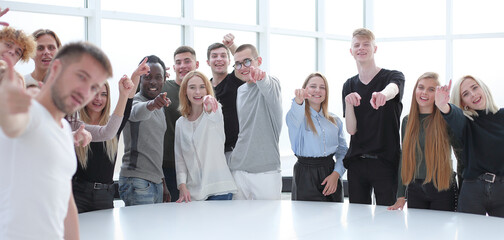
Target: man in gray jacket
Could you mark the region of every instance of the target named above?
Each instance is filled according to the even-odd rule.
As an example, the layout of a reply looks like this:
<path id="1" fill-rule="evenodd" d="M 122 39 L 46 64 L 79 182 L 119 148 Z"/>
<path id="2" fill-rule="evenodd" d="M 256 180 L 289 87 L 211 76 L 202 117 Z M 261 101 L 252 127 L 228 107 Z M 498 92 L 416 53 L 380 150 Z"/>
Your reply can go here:
<path id="1" fill-rule="evenodd" d="M 236 76 L 245 83 L 238 88 L 236 105 L 238 114 L 239 128 L 238 140 L 232 154 L 229 166 L 239 191 L 233 198 L 240 200 L 270 200 L 281 199 L 282 179 L 280 169 L 279 139 L 282 123 L 282 109 L 280 81 L 276 78 L 268 75 L 258 67 L 262 64 L 262 59 L 258 54 L 257 50 L 253 45 L 245 44 L 237 48 L 234 57 L 235 62 L 234 67 Z"/>

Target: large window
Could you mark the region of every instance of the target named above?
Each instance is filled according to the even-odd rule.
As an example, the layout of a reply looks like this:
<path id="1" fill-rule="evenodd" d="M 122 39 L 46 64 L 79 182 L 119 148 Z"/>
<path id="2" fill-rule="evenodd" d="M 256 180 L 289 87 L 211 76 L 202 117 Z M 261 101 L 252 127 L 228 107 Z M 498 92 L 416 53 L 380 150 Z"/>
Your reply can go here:
<path id="1" fill-rule="evenodd" d="M 238 1 L 232 0 L 214 0 L 210 1 L 206 0 L 193 0 L 194 8 L 194 18 L 198 20 L 211 21 L 229 23 L 236 24 L 240 24 L 255 25 L 257 22 L 257 4 L 255 0 L 242 0 Z"/>
<path id="2" fill-rule="evenodd" d="M 308 75 L 316 70 L 316 47 L 314 38 L 296 37 L 273 34 L 270 40 L 270 59 L 263 58 L 263 64 L 269 64 L 271 67 L 271 71 L 267 73 L 278 78 L 281 84 L 283 113 L 283 120 L 287 112 L 290 109 L 295 89 L 301 88 L 304 81 Z M 287 128 L 284 120 L 280 139 L 280 154 L 284 156 L 292 154 Z"/>
<path id="3" fill-rule="evenodd" d="M 101 0 L 101 9 L 108 11 L 123 12 L 139 14 L 143 14 L 163 16 L 174 17 L 182 17 L 182 0 L 141 0 L 142 1 L 134 0 Z"/>
<path id="4" fill-rule="evenodd" d="M 374 1 L 373 19 L 371 19 L 374 31 L 377 37 L 407 37 L 414 36 L 437 35 L 444 35 L 446 27 L 446 5 L 445 1 L 433 0 L 411 1 L 391 0 L 386 0 L 382 1 Z"/>

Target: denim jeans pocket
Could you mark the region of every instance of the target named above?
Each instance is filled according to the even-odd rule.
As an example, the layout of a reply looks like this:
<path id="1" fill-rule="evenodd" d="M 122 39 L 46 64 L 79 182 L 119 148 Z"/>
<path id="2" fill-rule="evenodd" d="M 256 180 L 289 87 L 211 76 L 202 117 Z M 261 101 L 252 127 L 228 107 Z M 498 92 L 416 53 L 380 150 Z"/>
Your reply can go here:
<path id="1" fill-rule="evenodd" d="M 135 192 L 141 191 L 142 192 L 149 192 L 150 187 L 151 189 L 152 184 L 151 182 L 146 180 L 135 178 L 134 180 L 133 178 L 132 185 Z"/>

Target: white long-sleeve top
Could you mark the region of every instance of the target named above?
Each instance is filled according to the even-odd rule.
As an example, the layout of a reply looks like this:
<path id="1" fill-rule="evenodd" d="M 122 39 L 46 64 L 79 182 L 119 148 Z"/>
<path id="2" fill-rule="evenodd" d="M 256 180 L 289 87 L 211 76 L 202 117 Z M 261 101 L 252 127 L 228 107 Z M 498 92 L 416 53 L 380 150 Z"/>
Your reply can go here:
<path id="1" fill-rule="evenodd" d="M 237 189 L 227 164 L 224 152 L 225 133 L 221 104 L 215 113 L 209 113 L 203 112 L 198 119 L 194 121 L 189 121 L 186 117 L 181 117 L 177 120 L 175 130 L 175 159 L 177 186 L 184 183 L 189 191 L 192 200 L 205 200 L 208 196 L 234 193 Z"/>

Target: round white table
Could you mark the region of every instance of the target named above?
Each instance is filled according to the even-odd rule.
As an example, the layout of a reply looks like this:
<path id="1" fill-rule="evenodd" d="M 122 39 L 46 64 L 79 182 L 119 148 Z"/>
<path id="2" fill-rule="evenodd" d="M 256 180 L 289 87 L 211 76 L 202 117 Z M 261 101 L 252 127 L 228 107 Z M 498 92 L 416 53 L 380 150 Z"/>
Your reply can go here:
<path id="1" fill-rule="evenodd" d="M 403 240 L 424 239 L 504 239 L 504 218 L 491 217 L 469 214 L 427 210 L 407 209 L 403 211 L 388 211 L 386 207 L 356 204 L 294 201 L 216 201 L 181 203 L 170 203 L 125 207 L 79 214 L 81 240 L 137 239 L 141 240 L 148 239 L 258 239 L 350 239 L 354 240 L 363 239 L 399 239 Z"/>

